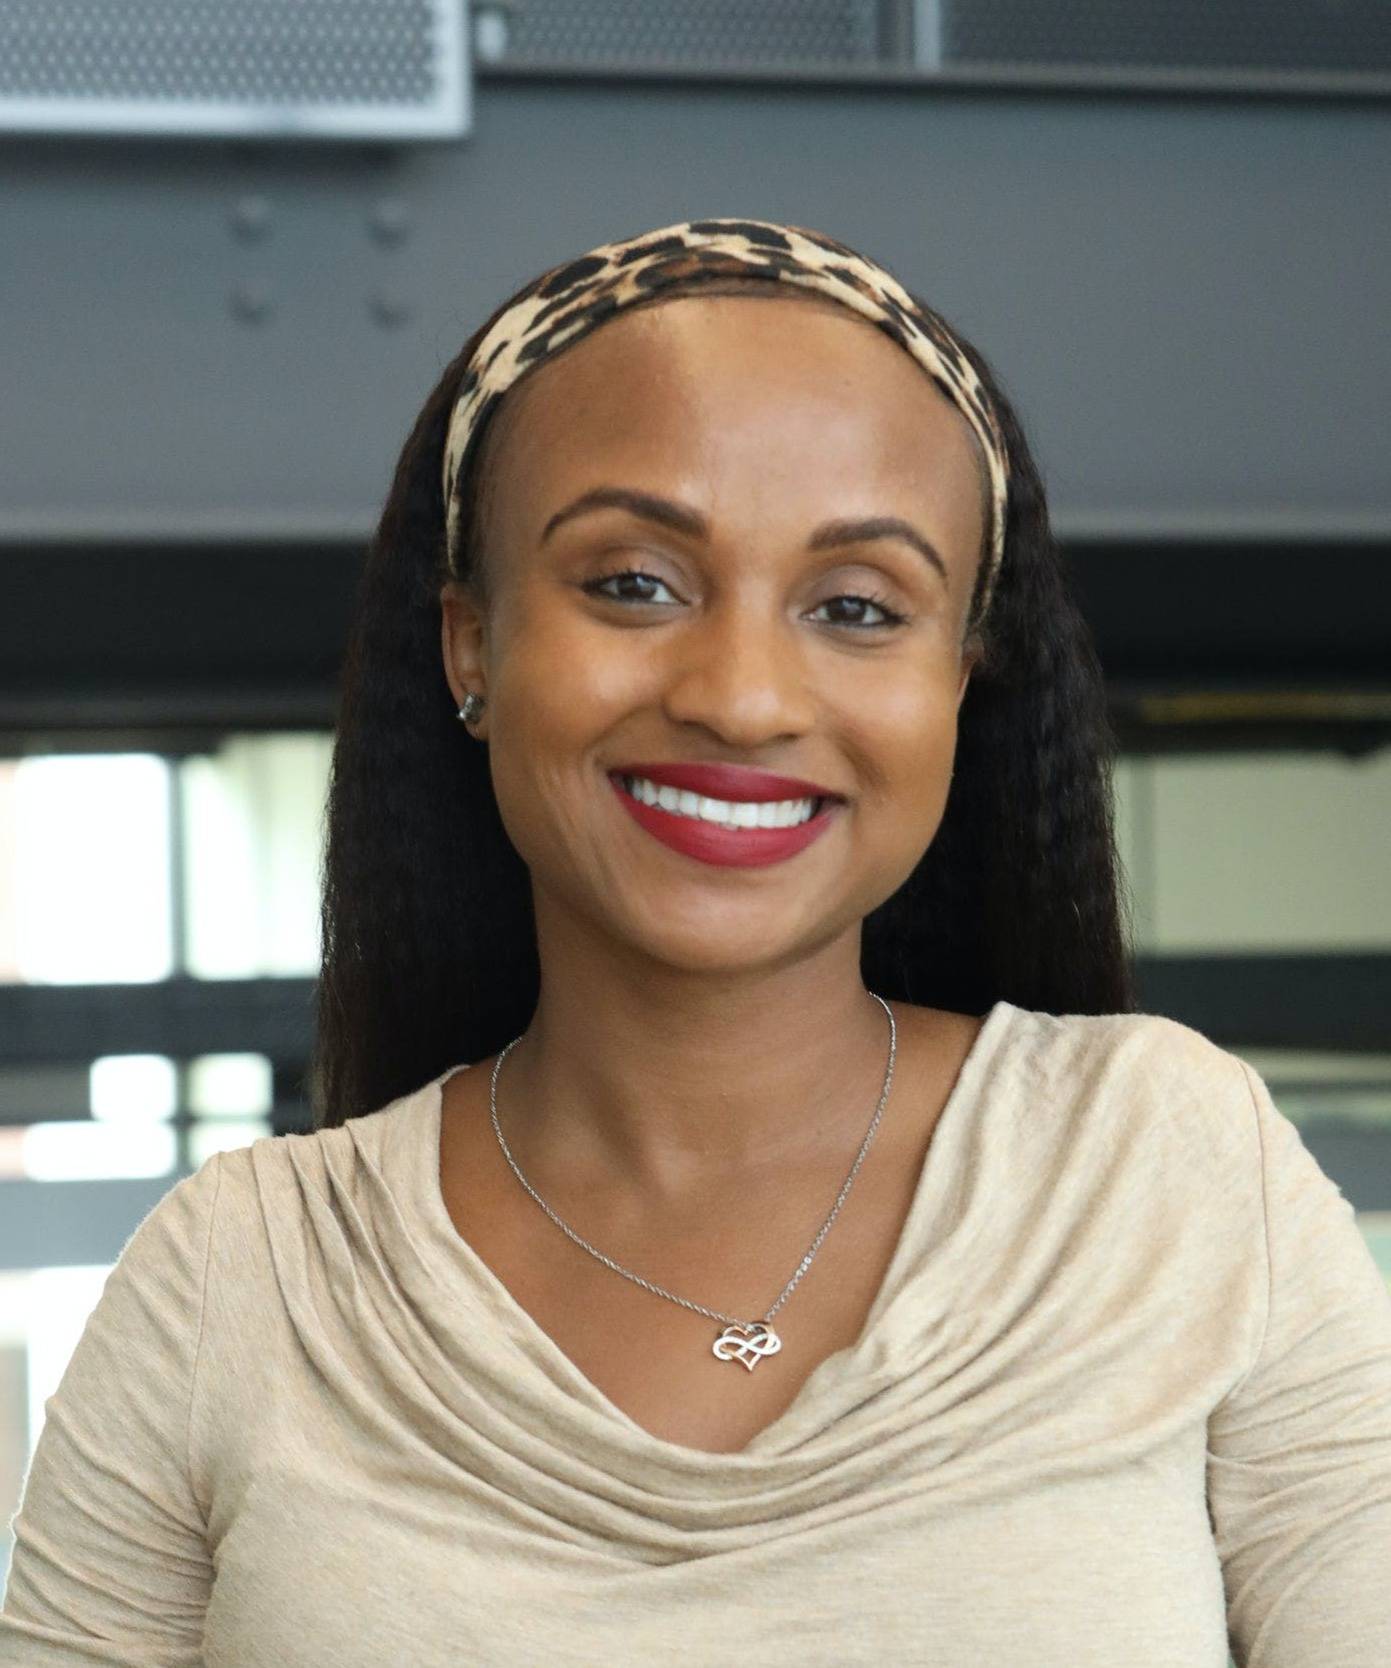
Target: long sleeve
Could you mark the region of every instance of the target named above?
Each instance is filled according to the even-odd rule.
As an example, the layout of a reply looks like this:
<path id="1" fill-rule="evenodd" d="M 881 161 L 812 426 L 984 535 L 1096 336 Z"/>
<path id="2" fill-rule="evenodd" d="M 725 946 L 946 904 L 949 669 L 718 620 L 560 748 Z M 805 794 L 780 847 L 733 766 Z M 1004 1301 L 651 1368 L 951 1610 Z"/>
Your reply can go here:
<path id="1" fill-rule="evenodd" d="M 1224 1578 L 1231 1649 L 1239 1668 L 1384 1668 L 1391 1663 L 1391 1295 L 1356 1223 L 1354 1209 L 1306 1148 L 1296 1125 L 1278 1111 L 1261 1076 L 1239 1060 L 1256 1113 L 1265 1203 L 1268 1311 L 1262 1342 L 1249 1370 L 1208 1419 L 1208 1501 Z"/>
<path id="2" fill-rule="evenodd" d="M 46 1411 L 13 1530 L 16 1542 L 0 1625 L 0 1668 L 91 1668 L 95 1664 L 148 1668 L 195 1668 L 202 1660 L 203 1621 L 213 1578 L 203 1515 L 190 1482 L 189 1434 L 213 1216 L 220 1182 L 220 1154 L 174 1186 L 136 1228 L 109 1276 Z"/>

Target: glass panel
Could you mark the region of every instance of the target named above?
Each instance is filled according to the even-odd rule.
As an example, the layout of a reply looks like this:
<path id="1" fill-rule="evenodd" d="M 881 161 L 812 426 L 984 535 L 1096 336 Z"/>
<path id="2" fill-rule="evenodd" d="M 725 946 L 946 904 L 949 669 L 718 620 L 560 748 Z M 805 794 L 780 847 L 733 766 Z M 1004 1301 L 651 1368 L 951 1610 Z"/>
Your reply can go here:
<path id="1" fill-rule="evenodd" d="M 274 1100 L 272 1061 L 257 1053 L 225 1053 L 202 1056 L 191 1061 L 187 1076 L 189 1109 L 198 1116 L 189 1133 L 189 1161 L 197 1168 L 216 1152 L 243 1146 L 272 1133 L 270 1114 Z"/>
<path id="2" fill-rule="evenodd" d="M 188 939 L 188 972 L 206 978 L 316 974 L 319 963 L 319 884 L 324 808 L 333 738 L 316 732 L 230 738 L 215 754 L 189 759 L 180 768 L 185 837 L 183 878 Z"/>
<path id="3" fill-rule="evenodd" d="M 1365 758 L 1347 759 L 1331 753 L 1166 758 L 1144 765 L 1143 829 L 1128 814 L 1123 826 L 1140 836 L 1136 867 L 1148 880 L 1142 949 L 1170 953 L 1380 951 L 1391 947 L 1391 888 L 1386 885 L 1387 830 L 1391 823 L 1391 748 Z"/>
<path id="4" fill-rule="evenodd" d="M 264 1116 L 270 1114 L 274 1097 L 272 1065 L 268 1057 L 255 1053 L 221 1053 L 201 1056 L 190 1062 L 188 1077 L 188 1109 L 202 1117 L 236 1117 L 251 1114 Z"/>
<path id="5" fill-rule="evenodd" d="M 167 978 L 172 970 L 168 771 L 164 761 L 148 754 L 27 757 L 14 766 L 12 786 L 13 840 L 9 906 L 13 911 L 13 971 L 21 981 L 57 983 L 141 982 Z"/>
<path id="6" fill-rule="evenodd" d="M 150 1177 L 173 1173 L 177 1163 L 177 1139 L 172 1125 L 158 1123 L 121 1125 L 93 1120 L 86 1122 L 51 1121 L 33 1125 L 21 1132 L 20 1155 L 21 1174 L 33 1180 L 94 1180 L 123 1177 Z"/>
<path id="7" fill-rule="evenodd" d="M 162 1056 L 133 1054 L 98 1058 L 90 1067 L 90 1107 L 93 1118 L 116 1124 L 146 1125 L 171 1118 L 177 1109 L 178 1085 L 174 1061 Z"/>
<path id="8" fill-rule="evenodd" d="M 0 981 L 15 982 L 19 981 L 16 852 L 17 830 L 17 763 L 0 759 Z"/>

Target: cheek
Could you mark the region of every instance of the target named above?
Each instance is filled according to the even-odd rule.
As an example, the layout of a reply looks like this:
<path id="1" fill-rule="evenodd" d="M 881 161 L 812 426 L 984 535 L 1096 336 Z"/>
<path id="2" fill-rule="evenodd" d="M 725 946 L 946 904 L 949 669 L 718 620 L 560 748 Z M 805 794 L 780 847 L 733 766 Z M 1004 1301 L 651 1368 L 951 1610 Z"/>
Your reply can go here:
<path id="1" fill-rule="evenodd" d="M 955 756 L 957 711 L 953 686 L 937 680 L 920 684 L 913 698 L 884 704 L 871 731 L 862 731 L 856 743 L 862 750 L 861 773 L 866 783 L 858 811 L 857 826 L 869 889 L 863 905 L 866 912 L 896 892 L 912 874 L 938 835 L 949 798 Z"/>
<path id="2" fill-rule="evenodd" d="M 573 609 L 533 604 L 514 610 L 495 665 L 491 683 L 494 727 L 490 743 L 490 769 L 500 814 L 511 841 L 528 864 L 547 868 L 553 854 L 562 854 L 595 837 L 595 792 L 611 792 L 595 760 L 596 752 L 633 703 L 636 685 L 631 656 L 616 650 L 613 631 L 600 634 Z"/>
<path id="3" fill-rule="evenodd" d="M 880 680 L 866 699 L 857 702 L 853 723 L 856 745 L 862 755 L 864 772 L 870 792 L 908 809 L 941 802 L 955 753 L 958 714 L 955 678 L 935 671 L 928 675 Z"/>
<path id="4" fill-rule="evenodd" d="M 506 636 L 500 647 L 493 681 L 501 699 L 513 691 L 518 698 L 510 704 L 531 730 L 561 733 L 591 729 L 609 710 L 619 711 L 649 679 L 651 654 L 642 652 L 642 633 L 617 631 L 586 611 L 584 598 L 562 582 L 538 583 L 520 590 L 511 607 Z"/>

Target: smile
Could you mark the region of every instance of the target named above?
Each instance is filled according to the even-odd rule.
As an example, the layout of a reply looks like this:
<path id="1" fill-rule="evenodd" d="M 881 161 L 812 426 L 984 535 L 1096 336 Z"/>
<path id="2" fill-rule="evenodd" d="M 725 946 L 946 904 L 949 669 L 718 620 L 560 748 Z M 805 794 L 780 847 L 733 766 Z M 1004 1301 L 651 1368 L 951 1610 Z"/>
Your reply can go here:
<path id="1" fill-rule="evenodd" d="M 838 800 L 818 797 L 766 802 L 742 802 L 717 799 L 635 777 L 611 773 L 609 779 L 616 797 L 639 826 L 672 851 L 705 864 L 726 867 L 757 867 L 781 862 L 804 850 L 823 834 L 843 807 Z"/>
<path id="2" fill-rule="evenodd" d="M 643 804 L 656 807 L 675 815 L 695 819 L 730 828 L 784 828 L 796 826 L 811 819 L 822 802 L 815 798 L 760 802 L 736 802 L 713 798 L 690 791 L 657 784 L 640 777 L 621 776 L 617 779 L 626 792 Z"/>

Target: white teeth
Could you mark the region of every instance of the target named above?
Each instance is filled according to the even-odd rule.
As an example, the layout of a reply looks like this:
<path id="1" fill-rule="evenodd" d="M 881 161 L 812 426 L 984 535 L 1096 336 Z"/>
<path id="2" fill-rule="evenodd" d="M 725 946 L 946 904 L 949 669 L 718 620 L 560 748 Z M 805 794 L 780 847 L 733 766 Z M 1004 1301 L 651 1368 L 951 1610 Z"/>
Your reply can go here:
<path id="1" fill-rule="evenodd" d="M 690 817 L 733 828 L 778 828 L 795 826 L 810 819 L 818 806 L 815 797 L 778 802 L 733 802 L 716 799 L 631 776 L 624 776 L 619 779 L 626 791 L 640 801 L 678 815 Z"/>

